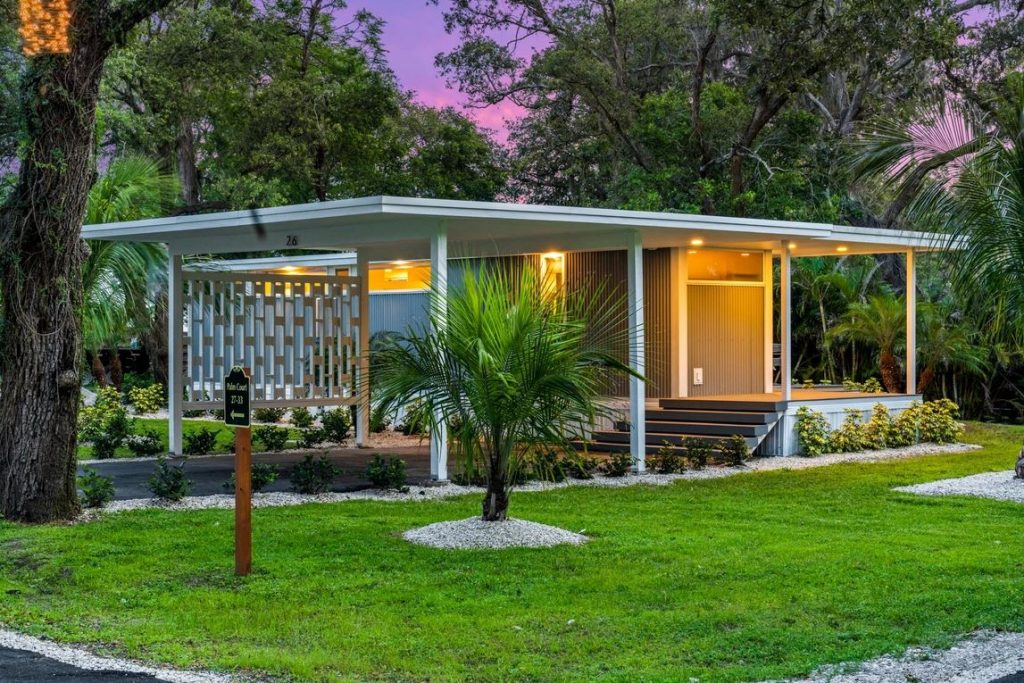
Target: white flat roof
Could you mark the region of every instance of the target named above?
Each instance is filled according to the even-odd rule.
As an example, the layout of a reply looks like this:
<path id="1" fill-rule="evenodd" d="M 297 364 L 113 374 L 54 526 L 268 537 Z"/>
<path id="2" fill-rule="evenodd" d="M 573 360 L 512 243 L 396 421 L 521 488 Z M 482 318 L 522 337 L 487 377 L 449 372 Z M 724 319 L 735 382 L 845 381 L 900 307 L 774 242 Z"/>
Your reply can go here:
<path id="1" fill-rule="evenodd" d="M 84 226 L 83 238 L 166 243 L 173 254 L 206 254 L 291 249 L 331 250 L 364 249 L 372 260 L 428 258 L 428 240 L 442 227 L 447 230 L 451 257 L 534 252 L 624 248 L 630 235 L 639 230 L 645 247 L 683 246 L 700 239 L 704 246 L 778 251 L 782 240 L 794 241 L 796 255 L 836 255 L 842 247 L 846 253 L 878 253 L 947 248 L 948 238 L 939 234 L 799 222 L 658 212 L 380 196 L 335 201 Z"/>

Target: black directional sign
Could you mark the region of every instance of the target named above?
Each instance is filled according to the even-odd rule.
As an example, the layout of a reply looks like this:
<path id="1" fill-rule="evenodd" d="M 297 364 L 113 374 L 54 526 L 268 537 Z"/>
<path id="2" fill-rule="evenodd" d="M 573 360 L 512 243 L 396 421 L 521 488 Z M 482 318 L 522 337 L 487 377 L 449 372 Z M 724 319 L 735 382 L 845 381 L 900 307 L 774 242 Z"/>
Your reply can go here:
<path id="1" fill-rule="evenodd" d="M 224 423 L 229 426 L 250 427 L 250 378 L 241 367 L 235 365 L 225 379 L 224 406 Z"/>

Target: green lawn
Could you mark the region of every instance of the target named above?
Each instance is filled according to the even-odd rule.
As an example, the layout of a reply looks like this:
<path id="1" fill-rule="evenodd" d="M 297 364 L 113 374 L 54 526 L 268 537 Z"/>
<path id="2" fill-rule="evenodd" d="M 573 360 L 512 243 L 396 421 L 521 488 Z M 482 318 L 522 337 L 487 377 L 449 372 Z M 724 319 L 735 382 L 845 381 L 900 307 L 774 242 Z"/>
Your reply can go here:
<path id="1" fill-rule="evenodd" d="M 183 424 L 183 432 L 187 434 L 205 428 L 218 432 L 214 452 L 229 452 L 233 449 L 234 429 L 225 426 L 221 421 L 198 419 L 184 419 Z M 167 419 L 147 418 L 135 418 L 135 433 L 141 433 L 147 429 L 155 431 L 159 436 L 166 449 L 168 445 L 168 423 Z M 78 460 L 87 460 L 92 458 L 92 446 L 86 443 L 77 445 Z M 125 446 L 121 446 L 116 451 L 115 457 L 134 457 L 133 453 Z M 291 437 L 294 441 L 298 436 L 298 430 L 291 429 Z"/>
<path id="2" fill-rule="evenodd" d="M 101 644 L 104 651 L 183 666 L 257 670 L 302 680 L 654 680 L 751 681 L 800 675 L 824 663 L 870 658 L 915 644 L 942 646 L 977 628 L 1024 629 L 1024 538 L 1020 505 L 975 499 L 929 498 L 891 492 L 895 486 L 1010 467 L 1024 431 L 1020 428 L 973 426 L 970 437 L 987 445 L 984 451 L 882 464 L 845 465 L 794 472 L 772 472 L 658 488 L 576 489 L 513 496 L 513 515 L 588 533 L 594 540 L 582 547 L 529 550 L 452 552 L 410 546 L 398 536 L 406 528 L 477 513 L 477 497 L 418 504 L 342 503 L 255 511 L 255 574 L 244 581 L 231 577 L 231 511 L 124 513 L 93 524 L 28 528 L 0 524 L 0 621 L 21 631 L 69 641 Z"/>

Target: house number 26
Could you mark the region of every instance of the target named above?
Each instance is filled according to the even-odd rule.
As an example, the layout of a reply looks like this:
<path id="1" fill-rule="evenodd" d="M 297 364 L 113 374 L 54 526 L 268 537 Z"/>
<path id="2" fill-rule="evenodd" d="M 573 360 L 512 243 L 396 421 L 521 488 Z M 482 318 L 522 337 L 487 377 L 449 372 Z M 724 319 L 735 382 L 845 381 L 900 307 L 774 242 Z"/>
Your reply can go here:
<path id="1" fill-rule="evenodd" d="M 286 246 L 292 247 L 294 246 L 298 246 L 298 235 L 286 235 Z"/>

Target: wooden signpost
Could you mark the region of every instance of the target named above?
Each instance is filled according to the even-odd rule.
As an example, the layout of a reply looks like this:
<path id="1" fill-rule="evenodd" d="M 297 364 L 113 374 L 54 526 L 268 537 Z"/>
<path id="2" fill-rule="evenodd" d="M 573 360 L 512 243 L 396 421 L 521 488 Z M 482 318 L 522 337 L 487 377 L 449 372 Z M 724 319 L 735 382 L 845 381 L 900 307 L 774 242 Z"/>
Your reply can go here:
<path id="1" fill-rule="evenodd" d="M 250 575 L 252 562 L 252 511 L 251 464 L 250 379 L 247 371 L 241 367 L 235 366 L 225 379 L 224 404 L 224 421 L 226 425 L 235 427 L 235 457 L 234 461 L 236 485 L 235 490 L 235 575 L 240 576 Z"/>

